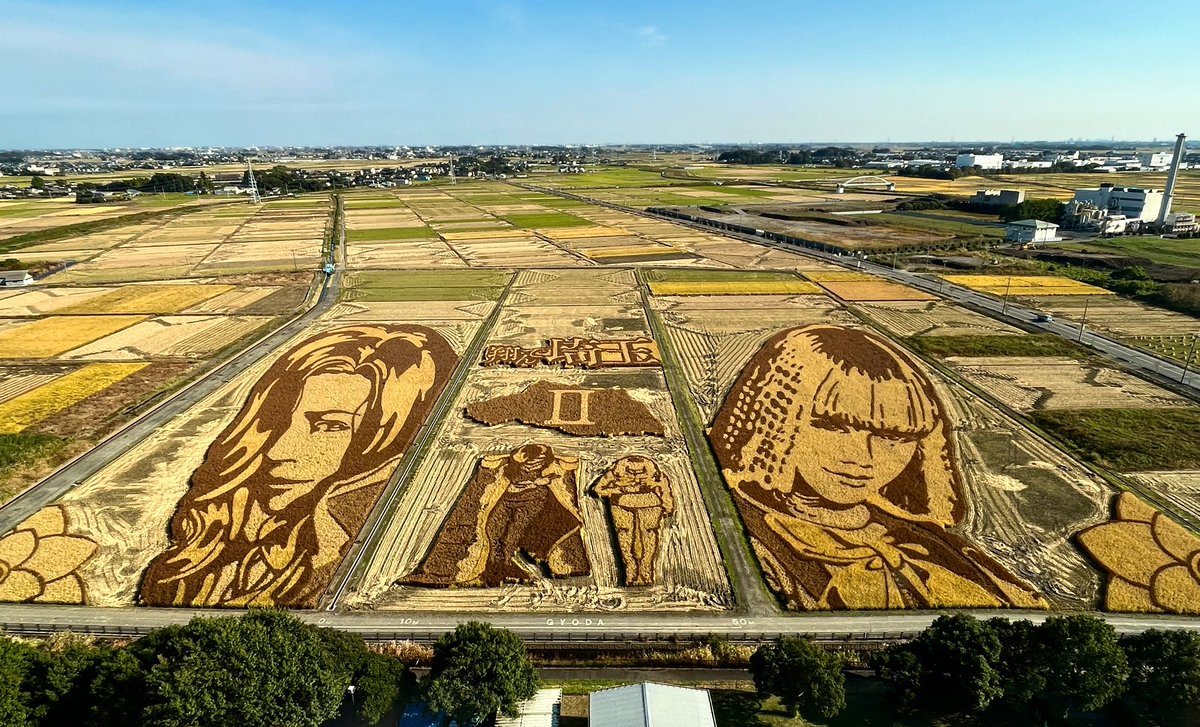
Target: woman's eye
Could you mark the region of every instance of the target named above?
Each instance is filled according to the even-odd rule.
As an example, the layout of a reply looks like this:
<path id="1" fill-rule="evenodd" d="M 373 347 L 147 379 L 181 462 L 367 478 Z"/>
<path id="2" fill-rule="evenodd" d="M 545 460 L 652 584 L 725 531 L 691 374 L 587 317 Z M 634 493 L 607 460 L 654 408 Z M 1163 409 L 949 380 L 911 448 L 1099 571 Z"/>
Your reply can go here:
<path id="1" fill-rule="evenodd" d="M 319 420 L 313 424 L 313 432 L 337 432 L 349 430 L 350 426 L 347 423 L 334 420 Z"/>

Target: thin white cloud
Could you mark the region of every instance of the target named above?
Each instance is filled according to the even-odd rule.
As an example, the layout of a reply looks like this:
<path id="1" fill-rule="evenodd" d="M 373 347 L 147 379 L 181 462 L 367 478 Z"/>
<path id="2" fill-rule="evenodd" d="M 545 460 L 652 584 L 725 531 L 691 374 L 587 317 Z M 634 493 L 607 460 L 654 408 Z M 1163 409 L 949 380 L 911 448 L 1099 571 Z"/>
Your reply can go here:
<path id="1" fill-rule="evenodd" d="M 658 47 L 663 45 L 667 42 L 668 38 L 657 26 L 648 25 L 637 28 L 636 34 L 644 46 L 649 47 Z"/>

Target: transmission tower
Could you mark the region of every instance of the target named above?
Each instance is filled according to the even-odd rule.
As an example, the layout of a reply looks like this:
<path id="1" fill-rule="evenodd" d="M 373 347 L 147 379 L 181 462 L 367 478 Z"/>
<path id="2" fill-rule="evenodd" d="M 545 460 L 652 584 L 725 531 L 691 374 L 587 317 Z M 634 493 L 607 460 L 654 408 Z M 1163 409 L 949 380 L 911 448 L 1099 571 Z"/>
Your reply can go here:
<path id="1" fill-rule="evenodd" d="M 452 185 L 456 185 L 456 180 L 454 162 L 454 158 L 452 153 L 449 158 L 449 173 L 450 181 Z"/>
<path id="2" fill-rule="evenodd" d="M 253 204 L 258 204 L 261 202 L 261 198 L 255 177 L 252 168 L 250 160 L 247 160 L 247 170 L 250 188 L 251 199 Z"/>

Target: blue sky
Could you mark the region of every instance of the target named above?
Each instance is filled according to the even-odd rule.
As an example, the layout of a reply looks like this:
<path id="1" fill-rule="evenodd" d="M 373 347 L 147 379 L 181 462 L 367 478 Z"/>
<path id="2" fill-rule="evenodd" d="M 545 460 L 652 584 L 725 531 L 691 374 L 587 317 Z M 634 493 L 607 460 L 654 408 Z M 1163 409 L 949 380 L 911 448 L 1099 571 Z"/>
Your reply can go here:
<path id="1" fill-rule="evenodd" d="M 1087 138 L 1166 138 L 1199 122 L 1200 2 L 913 0 L 610 2 L 487 0 L 408 2 L 20 2 L 0 0 L 0 53 L 6 68 L 0 99 L 0 148 L 158 145 L 769 142 Z"/>

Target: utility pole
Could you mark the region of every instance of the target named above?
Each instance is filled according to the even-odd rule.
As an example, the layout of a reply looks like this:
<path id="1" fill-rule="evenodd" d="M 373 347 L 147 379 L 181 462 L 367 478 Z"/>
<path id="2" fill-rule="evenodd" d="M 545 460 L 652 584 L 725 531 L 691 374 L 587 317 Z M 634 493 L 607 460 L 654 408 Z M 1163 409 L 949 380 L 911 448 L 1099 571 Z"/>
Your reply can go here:
<path id="1" fill-rule="evenodd" d="M 1079 335 L 1077 341 L 1081 343 L 1084 332 L 1090 299 L 1090 295 L 1085 298 L 1085 306 L 1079 328 Z"/>
<path id="2" fill-rule="evenodd" d="M 1011 288 L 1011 276 L 1007 280 L 1006 290 L 1003 301 L 1002 306 L 1001 314 L 1006 315 L 1007 305 Z"/>
<path id="3" fill-rule="evenodd" d="M 1189 367 L 1195 352 L 1197 341 L 1197 335 L 1193 333 L 1190 349 L 1185 361 L 1180 381 L 1181 383 L 1185 382 Z"/>

